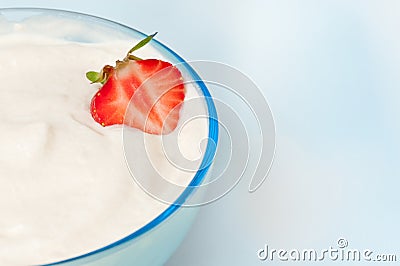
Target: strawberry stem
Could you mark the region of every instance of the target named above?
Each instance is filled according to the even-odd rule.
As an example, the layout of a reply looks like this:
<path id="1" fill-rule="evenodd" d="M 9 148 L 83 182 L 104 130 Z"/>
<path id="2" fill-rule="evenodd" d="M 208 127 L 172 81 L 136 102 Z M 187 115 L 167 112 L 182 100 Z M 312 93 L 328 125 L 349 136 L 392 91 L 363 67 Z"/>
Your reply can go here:
<path id="1" fill-rule="evenodd" d="M 86 73 L 86 75 L 87 79 L 93 83 L 99 83 L 104 84 L 107 80 L 110 73 L 114 68 L 112 66 L 106 65 L 100 72 L 90 71 Z M 156 31 L 154 34 L 149 35 L 145 38 L 139 42 L 133 47 L 130 49 L 123 61 L 127 61 L 132 60 L 139 61 L 143 59 L 131 54 L 133 52 L 139 49 L 144 46 L 152 40 L 157 33 Z M 117 60 L 117 64 L 122 61 Z"/>
<path id="2" fill-rule="evenodd" d="M 113 67 L 108 65 L 107 65 L 103 67 L 103 68 L 100 72 L 90 71 L 86 73 L 86 77 L 90 80 L 92 84 L 95 83 L 99 83 L 104 84 L 107 80 L 111 71 L 113 70 Z"/>

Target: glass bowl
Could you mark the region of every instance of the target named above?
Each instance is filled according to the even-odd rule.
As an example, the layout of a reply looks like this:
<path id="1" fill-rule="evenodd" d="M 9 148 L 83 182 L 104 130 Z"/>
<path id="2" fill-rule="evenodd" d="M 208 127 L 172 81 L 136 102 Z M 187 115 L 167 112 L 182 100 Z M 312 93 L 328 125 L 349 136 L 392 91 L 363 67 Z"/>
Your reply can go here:
<path id="1" fill-rule="evenodd" d="M 196 189 L 209 175 L 211 163 L 210 158 L 214 158 L 218 136 L 218 129 L 217 116 L 214 103 L 207 88 L 198 75 L 180 56 L 155 39 L 150 44 L 174 65 L 179 64 L 179 69 L 194 80 L 205 100 L 205 104 L 208 114 L 208 137 L 206 149 L 201 163 L 189 185 L 183 191 L 176 200 L 169 205 L 162 213 L 139 229 L 119 240 L 91 252 L 64 260 L 51 263 L 46 265 L 160 265 L 165 263 L 182 241 L 194 220 L 197 208 L 185 208 L 181 206 L 196 193 Z M 42 29 L 44 35 L 51 34 L 55 37 L 74 42 L 85 43 L 96 43 L 110 40 L 143 39 L 146 35 L 134 29 L 109 20 L 84 14 L 59 10 L 32 8 L 6 8 L 0 10 L 0 24 L 5 21 L 13 23 L 17 23 L 34 18 L 39 19 L 43 18 L 51 22 Z M 0 35 L 7 29 L 0 27 Z M 79 24 L 79 27 L 70 27 L 71 22 L 75 25 Z M 47 27 L 58 30 L 45 31 Z"/>

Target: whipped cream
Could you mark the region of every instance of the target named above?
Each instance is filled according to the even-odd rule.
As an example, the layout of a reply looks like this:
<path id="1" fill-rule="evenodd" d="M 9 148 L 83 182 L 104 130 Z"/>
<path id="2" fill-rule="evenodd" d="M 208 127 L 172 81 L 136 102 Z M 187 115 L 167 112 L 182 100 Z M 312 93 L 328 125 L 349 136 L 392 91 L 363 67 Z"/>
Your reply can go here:
<path id="1" fill-rule="evenodd" d="M 99 70 L 106 64 L 114 65 L 115 60 L 123 58 L 125 54 L 137 40 L 100 43 L 79 43 L 23 32 L 23 25 L 15 25 L 11 33 L 0 35 L 0 112 L 2 121 L 0 125 L 0 212 L 0 265 L 28 265 L 55 262 L 89 252 L 113 242 L 137 230 L 169 207 L 142 191 L 132 177 L 125 161 L 123 147 L 122 126 L 102 127 L 93 120 L 89 110 L 90 100 L 99 87 L 88 82 L 84 74 L 90 70 Z M 160 136 L 149 135 L 145 137 L 147 143 L 151 143 L 146 149 L 156 167 L 172 182 L 182 185 L 188 184 L 194 175 L 194 171 L 183 171 L 178 169 L 165 157 Z M 190 123 L 179 131 L 178 142 L 181 153 L 190 159 L 197 160 L 203 155 L 198 144 L 207 137 L 207 121 L 203 119 Z M 165 59 L 154 47 L 146 46 L 139 53 L 142 57 Z M 190 84 L 186 86 L 186 100 L 200 96 L 198 90 Z M 181 114 L 187 116 L 190 109 L 185 102 Z M 143 132 L 133 130 L 133 134 L 143 139 Z"/>

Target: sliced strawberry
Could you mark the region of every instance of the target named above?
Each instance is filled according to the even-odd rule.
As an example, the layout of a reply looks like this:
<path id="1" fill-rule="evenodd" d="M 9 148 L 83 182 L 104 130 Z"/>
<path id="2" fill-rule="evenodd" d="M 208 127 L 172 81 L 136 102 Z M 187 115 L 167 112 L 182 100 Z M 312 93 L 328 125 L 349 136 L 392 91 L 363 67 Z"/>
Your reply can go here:
<path id="1" fill-rule="evenodd" d="M 86 77 L 93 83 L 99 83 L 104 84 L 92 99 L 90 108 L 93 119 L 103 126 L 107 126 L 117 124 L 123 124 L 140 129 L 145 132 L 152 134 L 167 134 L 173 131 L 176 127 L 178 123 L 181 104 L 184 100 L 185 94 L 182 76 L 179 70 L 167 62 L 155 59 L 142 60 L 131 53 L 149 43 L 157 33 L 146 37 L 129 50 L 123 61 L 117 61 L 115 67 L 107 65 L 99 72 L 90 71 L 86 73 Z"/>
<path id="2" fill-rule="evenodd" d="M 184 100 L 185 94 L 182 76 L 179 70 L 167 62 L 155 59 L 149 59 L 145 60 L 130 60 L 118 61 L 115 68 L 105 67 L 102 72 L 102 76 L 106 76 L 106 81 L 102 87 L 94 96 L 91 103 L 91 113 L 93 118 L 99 123 L 104 126 L 119 124 L 125 124 L 151 134 L 167 134 L 173 131 L 176 127 L 178 123 L 181 104 Z"/>

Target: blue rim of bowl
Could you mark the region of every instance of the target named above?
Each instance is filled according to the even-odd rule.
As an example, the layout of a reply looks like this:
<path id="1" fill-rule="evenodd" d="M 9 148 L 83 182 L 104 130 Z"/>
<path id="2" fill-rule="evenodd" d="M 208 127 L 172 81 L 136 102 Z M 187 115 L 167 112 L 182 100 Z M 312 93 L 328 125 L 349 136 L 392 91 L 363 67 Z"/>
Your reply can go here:
<path id="1" fill-rule="evenodd" d="M 145 234 L 159 225 L 179 209 L 182 205 L 203 181 L 208 170 L 215 155 L 218 141 L 218 119 L 216 109 L 210 93 L 205 84 L 200 77 L 190 65 L 185 60 L 172 50 L 154 38 L 152 43 L 159 48 L 163 49 L 173 57 L 179 64 L 183 65 L 199 87 L 204 96 L 208 110 L 208 120 L 209 126 L 208 141 L 201 165 L 186 189 L 180 195 L 170 206 L 155 218 L 145 225 L 127 236 L 103 247 L 84 254 L 60 261 L 45 264 L 42 266 L 58 265 L 80 260 L 95 255 L 133 240 Z M 45 12 L 52 14 L 60 13 L 72 16 L 81 16 L 88 19 L 94 19 L 100 22 L 117 27 L 119 27 L 125 31 L 134 33 L 146 37 L 147 35 L 137 30 L 117 22 L 103 18 L 78 12 L 56 9 L 21 7 L 16 8 L 0 8 L 0 13 L 5 12 L 27 11 L 32 12 Z"/>

